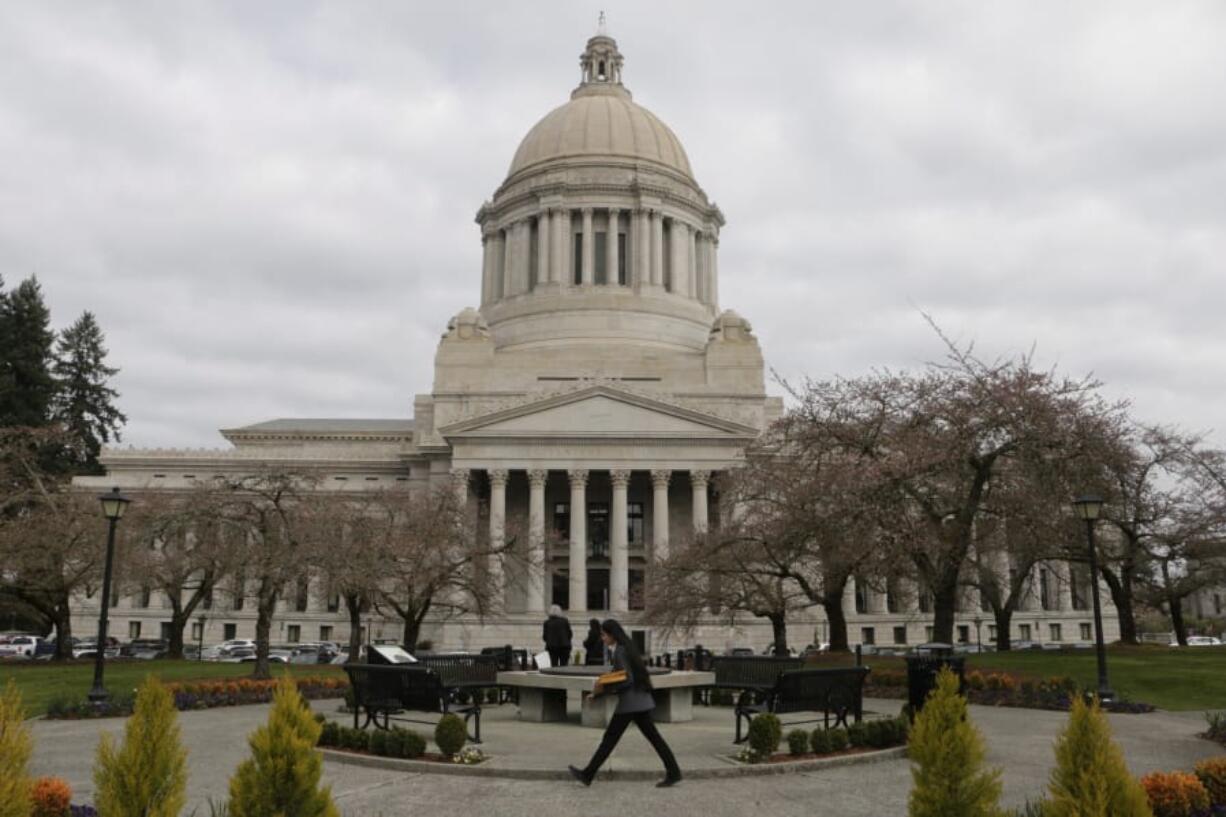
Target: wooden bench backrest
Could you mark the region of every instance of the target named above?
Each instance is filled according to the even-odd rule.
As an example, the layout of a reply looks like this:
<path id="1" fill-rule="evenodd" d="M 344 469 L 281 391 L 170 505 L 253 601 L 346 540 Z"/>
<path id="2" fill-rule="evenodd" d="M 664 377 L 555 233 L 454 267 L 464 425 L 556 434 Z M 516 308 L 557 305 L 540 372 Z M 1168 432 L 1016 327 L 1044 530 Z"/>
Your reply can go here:
<path id="1" fill-rule="evenodd" d="M 486 682 L 491 687 L 497 685 L 498 655 L 423 655 L 418 657 L 418 666 L 434 670 L 442 680 L 444 687 L 465 686 L 475 686 Z"/>
<path id="2" fill-rule="evenodd" d="M 772 710 L 779 713 L 813 711 L 830 711 L 854 708 L 861 699 L 864 681 L 869 672 L 868 667 L 847 667 L 843 668 L 803 669 L 785 671 L 780 674 L 774 689 Z"/>
<path id="3" fill-rule="evenodd" d="M 800 658 L 765 656 L 717 656 L 712 658 L 711 669 L 715 675 L 715 686 L 727 688 L 758 689 L 769 689 L 775 686 L 780 674 L 787 670 L 798 670 L 804 665 Z"/>
<path id="4" fill-rule="evenodd" d="M 385 706 L 394 703 L 405 709 L 435 712 L 442 711 L 445 689 L 438 675 L 430 669 L 409 665 L 362 665 L 348 664 L 343 667 L 349 677 L 356 706 Z"/>

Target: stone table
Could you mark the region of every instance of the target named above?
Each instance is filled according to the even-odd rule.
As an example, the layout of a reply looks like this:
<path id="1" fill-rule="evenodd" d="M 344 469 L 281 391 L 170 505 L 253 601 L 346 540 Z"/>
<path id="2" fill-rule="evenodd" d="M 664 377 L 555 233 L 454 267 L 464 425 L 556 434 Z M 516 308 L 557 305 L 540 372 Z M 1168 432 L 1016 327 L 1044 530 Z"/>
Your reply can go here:
<path id="1" fill-rule="evenodd" d="M 565 667 L 544 671 L 521 671 L 499 672 L 497 678 L 498 685 L 518 688 L 519 695 L 519 716 L 521 720 L 536 722 L 565 721 L 567 716 L 567 694 L 572 691 L 581 693 L 581 722 L 583 726 L 605 728 L 617 706 L 617 695 L 591 696 L 597 675 L 611 671 L 610 667 Z M 693 688 L 714 685 L 714 674 L 710 672 L 682 671 L 661 671 L 652 667 L 651 677 L 656 705 L 653 718 L 660 723 L 678 723 L 692 720 Z"/>

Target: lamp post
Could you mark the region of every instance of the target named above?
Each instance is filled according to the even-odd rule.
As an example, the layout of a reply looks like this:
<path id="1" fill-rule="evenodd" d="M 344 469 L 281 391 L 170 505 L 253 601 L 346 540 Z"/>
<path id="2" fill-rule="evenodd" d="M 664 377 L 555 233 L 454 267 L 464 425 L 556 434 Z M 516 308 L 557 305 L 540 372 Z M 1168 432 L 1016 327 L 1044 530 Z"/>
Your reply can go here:
<path id="1" fill-rule="evenodd" d="M 105 702 L 109 696 L 103 684 L 104 661 L 107 639 L 107 630 L 110 599 L 116 527 L 131 500 L 121 494 L 118 487 L 114 487 L 111 492 L 99 496 L 104 517 L 108 520 L 109 524 L 100 609 L 93 684 L 87 699 L 97 707 Z"/>
<path id="2" fill-rule="evenodd" d="M 1099 495 L 1082 495 L 1072 502 L 1078 514 L 1086 523 L 1089 556 L 1090 580 L 1095 630 L 1098 683 L 1098 699 L 1105 704 L 1113 699 L 1114 695 L 1109 686 L 1101 611 L 1094 529 L 1104 501 Z"/>
<path id="3" fill-rule="evenodd" d="M 203 658 L 203 650 L 204 632 L 207 621 L 207 614 L 201 614 L 198 619 L 199 627 L 200 627 L 198 637 L 198 662 L 202 662 Z"/>

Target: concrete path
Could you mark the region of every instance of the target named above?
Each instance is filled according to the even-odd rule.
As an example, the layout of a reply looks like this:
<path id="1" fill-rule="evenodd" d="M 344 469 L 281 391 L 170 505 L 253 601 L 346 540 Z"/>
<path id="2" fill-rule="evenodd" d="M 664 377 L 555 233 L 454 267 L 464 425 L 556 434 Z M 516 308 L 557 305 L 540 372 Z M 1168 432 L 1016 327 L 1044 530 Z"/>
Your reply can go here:
<path id="1" fill-rule="evenodd" d="M 410 814 L 445 803 L 460 814 L 538 817 L 573 814 L 580 799 L 587 814 L 600 815 L 668 813 L 673 805 L 700 817 L 750 814 L 759 804 L 776 815 L 904 815 L 910 779 L 908 762 L 897 760 L 804 773 L 739 779 L 691 781 L 671 790 L 656 790 L 649 782 L 597 782 L 589 792 L 570 782 L 487 779 L 402 773 L 327 762 L 324 773 L 344 814 L 354 817 Z M 1052 741 L 1067 717 L 1062 713 L 975 706 L 971 715 L 987 739 L 990 763 L 1004 769 L 1005 803 L 1011 807 L 1043 793 L 1052 762 Z M 189 809 L 199 805 L 204 817 L 207 798 L 226 799 L 228 777 L 247 754 L 246 735 L 266 719 L 269 706 L 250 706 L 181 713 L 180 721 L 190 756 Z M 563 769 L 569 763 L 582 765 L 598 743 L 600 732 L 573 724 L 528 724 L 517 722 L 513 706 L 488 709 L 483 724 L 484 749 L 493 756 L 489 763 L 505 768 Z M 1204 723 L 1181 712 L 1112 716 L 1111 723 L 1135 774 L 1158 769 L 1188 769 L 1202 757 L 1226 754 L 1226 749 L 1196 737 Z M 121 733 L 122 721 L 36 721 L 33 773 L 65 777 L 73 787 L 77 803 L 91 799 L 91 771 L 96 744 L 101 732 Z M 685 769 L 727 765 L 733 751 L 731 709 L 697 707 L 692 723 L 660 725 Z M 647 743 L 631 728 L 610 763 L 613 769 L 657 769 L 659 764 Z M 868 701 L 868 709 L 894 714 L 898 701 Z M 334 701 L 314 704 L 331 717 L 346 723 L 347 716 L 336 713 Z"/>

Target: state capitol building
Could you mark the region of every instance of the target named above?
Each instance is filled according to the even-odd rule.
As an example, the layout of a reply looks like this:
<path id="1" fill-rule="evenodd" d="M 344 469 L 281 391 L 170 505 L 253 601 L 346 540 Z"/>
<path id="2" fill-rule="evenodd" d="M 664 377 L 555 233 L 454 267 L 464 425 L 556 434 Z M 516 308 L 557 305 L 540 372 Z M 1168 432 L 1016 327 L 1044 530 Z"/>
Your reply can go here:
<path id="1" fill-rule="evenodd" d="M 76 480 L 91 489 L 187 490 L 198 481 L 270 467 L 304 468 L 324 475 L 323 489 L 338 491 L 451 486 L 465 494 L 472 512 L 494 541 L 513 526 L 525 559 L 508 563 L 495 614 L 426 621 L 421 634 L 439 649 L 472 649 L 503 644 L 540 649 L 541 623 L 551 603 L 564 607 L 578 633 L 588 618 L 614 615 L 641 633 L 652 653 L 698 641 L 718 651 L 732 645 L 763 649 L 771 639 L 770 623 L 744 615 L 732 622 L 714 617 L 686 637 L 654 633 L 642 617 L 644 575 L 670 545 L 713 523 L 720 475 L 783 410 L 782 400 L 765 393 L 763 354 L 748 320 L 720 304 L 720 236 L 725 218 L 698 182 L 680 140 L 656 115 L 636 103 L 623 81 L 624 57 L 602 27 L 580 57 L 580 81 L 568 100 L 534 125 L 514 152 L 506 177 L 476 213 L 483 249 L 478 308 L 464 308 L 449 321 L 436 349 L 433 388 L 414 399 L 411 419 L 279 419 L 221 431 L 230 448 L 206 451 L 110 449 L 101 456 L 108 475 Z M 851 643 L 921 643 L 932 618 L 914 603 L 895 605 L 885 592 L 852 586 L 846 598 Z M 1014 617 L 1015 639 L 1088 641 L 1089 613 L 1074 603 L 1056 566 Z M 347 615 L 314 581 L 306 598 L 283 597 L 271 635 L 274 642 L 348 639 Z M 243 589 L 223 583 L 203 625 L 194 620 L 187 642 L 253 637 L 256 614 Z M 120 638 L 158 637 L 169 614 L 155 593 L 135 593 L 127 585 L 111 614 L 111 632 Z M 796 647 L 824 639 L 824 614 L 817 607 L 788 621 Z M 974 617 L 992 622 L 976 602 L 967 605 L 955 628 L 961 640 L 975 640 Z M 367 638 L 398 638 L 400 622 L 373 616 Z M 98 595 L 79 600 L 77 628 L 96 619 Z"/>

